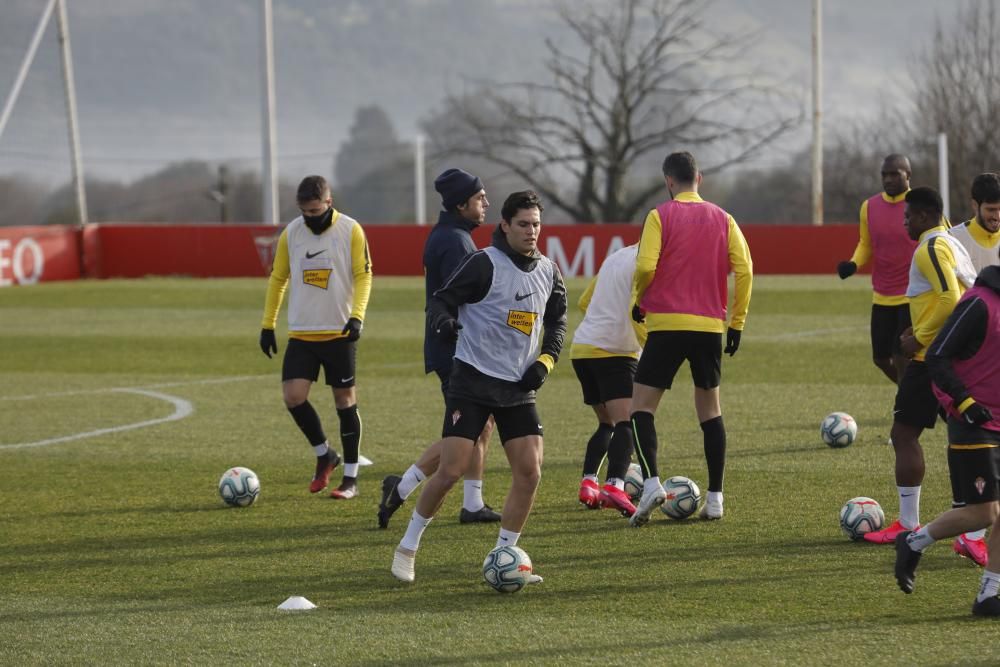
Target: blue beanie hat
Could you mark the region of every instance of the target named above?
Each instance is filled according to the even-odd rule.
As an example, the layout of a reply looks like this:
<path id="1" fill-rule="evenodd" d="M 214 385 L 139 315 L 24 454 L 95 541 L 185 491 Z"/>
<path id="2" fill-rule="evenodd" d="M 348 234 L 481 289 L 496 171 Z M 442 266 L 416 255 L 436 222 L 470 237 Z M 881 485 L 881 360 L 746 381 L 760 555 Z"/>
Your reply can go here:
<path id="1" fill-rule="evenodd" d="M 450 210 L 463 203 L 484 188 L 479 178 L 461 169 L 453 168 L 442 172 L 434 181 L 435 190 L 441 195 L 444 210 Z"/>

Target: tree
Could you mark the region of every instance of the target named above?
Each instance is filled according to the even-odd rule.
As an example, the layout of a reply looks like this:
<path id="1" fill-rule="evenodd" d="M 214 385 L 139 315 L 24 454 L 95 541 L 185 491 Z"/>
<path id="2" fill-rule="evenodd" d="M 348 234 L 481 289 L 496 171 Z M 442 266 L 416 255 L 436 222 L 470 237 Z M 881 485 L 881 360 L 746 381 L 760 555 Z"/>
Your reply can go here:
<path id="1" fill-rule="evenodd" d="M 709 171 L 748 160 L 759 149 L 798 124 L 803 114 L 786 111 L 794 107 L 777 87 L 737 71 L 756 35 L 725 35 L 705 27 L 702 16 L 709 0 L 621 0 L 614 2 L 566 3 L 559 8 L 559 16 L 582 47 L 580 56 L 552 40 L 545 42 L 550 56 L 544 66 L 548 80 L 483 85 L 473 94 L 448 96 L 442 116 L 455 120 L 449 132 L 430 135 L 436 152 L 481 157 L 519 176 L 552 203 L 579 221 L 631 221 L 664 187 L 657 168 L 667 150 L 686 148 L 698 153 Z"/>
<path id="2" fill-rule="evenodd" d="M 909 114 L 911 131 L 923 139 L 928 154 L 932 155 L 938 132 L 947 133 L 952 219 L 966 219 L 972 216 L 969 189 L 973 178 L 980 173 L 997 170 L 1000 163 L 1000 146 L 995 139 L 996 122 L 1000 114 L 1000 12 L 991 0 L 972 0 L 958 8 L 953 26 L 946 29 L 939 19 L 932 39 L 928 36 L 926 49 L 916 60 L 911 72 L 914 88 Z"/>
<path id="3" fill-rule="evenodd" d="M 393 222 L 413 218 L 414 186 L 414 162 L 412 145 L 399 140 L 388 116 L 380 106 L 363 106 L 357 110 L 347 139 L 339 150 L 335 159 L 335 195 L 338 202 L 351 216 L 368 223 L 379 222 Z"/>

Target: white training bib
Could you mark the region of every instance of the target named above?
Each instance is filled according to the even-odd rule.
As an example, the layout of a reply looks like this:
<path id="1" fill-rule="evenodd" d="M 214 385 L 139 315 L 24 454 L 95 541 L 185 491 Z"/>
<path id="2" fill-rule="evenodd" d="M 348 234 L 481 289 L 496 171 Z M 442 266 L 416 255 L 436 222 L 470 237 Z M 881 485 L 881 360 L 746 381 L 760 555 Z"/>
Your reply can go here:
<path id="1" fill-rule="evenodd" d="M 487 296 L 481 301 L 460 306 L 458 319 L 463 328 L 459 332 L 455 358 L 469 364 L 488 376 L 515 382 L 521 379 L 524 372 L 536 359 L 536 352 L 541 337 L 542 319 L 553 285 L 555 266 L 549 259 L 542 256 L 532 271 L 525 272 L 518 268 L 507 255 L 492 246 L 483 250 L 493 265 L 493 280 Z"/>
<path id="2" fill-rule="evenodd" d="M 289 331 L 299 332 L 324 331 L 339 331 L 345 326 L 353 307 L 353 276 L 351 243 L 354 225 L 359 224 L 350 217 L 339 214 L 331 227 L 319 235 L 314 234 L 305 224 L 301 216 L 292 221 L 287 228 L 287 236 L 290 270 L 290 282 L 288 316 Z"/>

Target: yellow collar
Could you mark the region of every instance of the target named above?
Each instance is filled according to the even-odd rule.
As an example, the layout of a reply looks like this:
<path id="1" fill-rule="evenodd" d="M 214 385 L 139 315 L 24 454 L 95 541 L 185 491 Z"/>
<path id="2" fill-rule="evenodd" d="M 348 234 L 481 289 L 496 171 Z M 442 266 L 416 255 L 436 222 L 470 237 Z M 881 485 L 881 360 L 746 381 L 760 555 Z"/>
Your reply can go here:
<path id="1" fill-rule="evenodd" d="M 691 191 L 683 191 L 674 196 L 674 201 L 689 203 L 703 202 L 703 200 L 697 192 Z"/>
<path id="2" fill-rule="evenodd" d="M 883 200 L 888 203 L 898 203 L 904 201 L 905 197 L 909 190 L 908 190 L 894 197 L 888 195 L 888 194 L 883 191 L 881 194 Z"/>
<path id="3" fill-rule="evenodd" d="M 946 232 L 946 227 L 943 225 L 939 225 L 927 230 L 921 234 L 918 240 L 921 244 L 925 239 L 926 237 L 932 234 L 940 232 Z"/>
<path id="4" fill-rule="evenodd" d="M 978 220 L 978 215 L 966 223 L 970 236 L 980 245 L 989 248 L 994 246 L 1000 244 L 1000 230 L 992 233 L 982 226 Z"/>

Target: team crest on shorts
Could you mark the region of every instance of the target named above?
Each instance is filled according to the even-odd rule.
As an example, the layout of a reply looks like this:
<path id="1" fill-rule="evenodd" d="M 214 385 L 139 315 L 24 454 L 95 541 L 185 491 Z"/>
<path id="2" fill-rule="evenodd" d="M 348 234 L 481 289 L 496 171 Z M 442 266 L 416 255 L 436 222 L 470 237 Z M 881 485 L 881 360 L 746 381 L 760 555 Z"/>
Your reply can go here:
<path id="1" fill-rule="evenodd" d="M 456 410 L 452 413 L 451 418 L 454 427 L 461 418 L 461 414 L 460 410 Z"/>
<path id="2" fill-rule="evenodd" d="M 983 495 L 986 483 L 983 477 L 976 477 L 974 484 L 976 488 L 979 495 Z"/>

